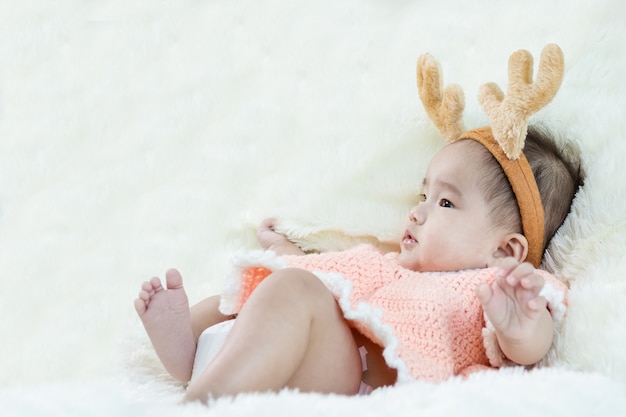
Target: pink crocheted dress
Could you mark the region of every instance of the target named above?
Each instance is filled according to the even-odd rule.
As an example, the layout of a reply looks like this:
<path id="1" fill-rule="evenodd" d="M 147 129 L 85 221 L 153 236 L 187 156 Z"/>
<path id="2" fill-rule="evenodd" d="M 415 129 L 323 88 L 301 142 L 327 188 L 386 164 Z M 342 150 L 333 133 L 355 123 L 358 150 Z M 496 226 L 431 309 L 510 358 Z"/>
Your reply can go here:
<path id="1" fill-rule="evenodd" d="M 485 319 L 482 308 L 474 293 L 476 286 L 482 282 L 492 283 L 497 269 L 493 268 L 448 272 L 418 272 L 405 269 L 398 265 L 398 253 L 383 254 L 371 245 L 361 245 L 347 251 L 298 256 L 277 256 L 271 251 L 256 251 L 234 259 L 235 269 L 229 278 L 219 307 L 223 314 L 236 314 L 254 288 L 273 271 L 288 267 L 296 267 L 311 271 L 325 284 L 335 297 L 346 319 L 363 334 L 384 348 L 383 355 L 388 365 L 398 370 L 398 383 L 416 379 L 438 381 L 464 373 L 477 366 L 501 366 L 506 362 L 499 349 L 492 326 Z M 565 310 L 564 298 L 566 286 L 550 274 L 540 271 L 546 282 L 542 293 L 548 300 L 550 310 L 556 323 L 562 320 Z"/>

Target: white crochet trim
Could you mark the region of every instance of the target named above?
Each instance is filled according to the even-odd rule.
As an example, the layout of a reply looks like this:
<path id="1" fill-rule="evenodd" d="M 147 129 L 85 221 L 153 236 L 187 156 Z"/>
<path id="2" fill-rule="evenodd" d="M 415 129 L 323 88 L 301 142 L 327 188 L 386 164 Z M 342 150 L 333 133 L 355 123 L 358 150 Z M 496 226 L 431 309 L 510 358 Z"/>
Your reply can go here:
<path id="1" fill-rule="evenodd" d="M 317 271 L 312 271 L 325 285 L 335 297 L 346 319 L 360 323 L 367 327 L 382 344 L 384 348 L 383 352 L 383 356 L 388 366 L 397 369 L 397 382 L 402 383 L 409 382 L 414 380 L 406 364 L 397 354 L 398 341 L 393 332 L 392 327 L 382 322 L 383 313 L 381 309 L 372 306 L 368 303 L 364 302 L 360 302 L 353 307 L 350 302 L 349 298 L 352 291 L 352 282 L 344 278 L 342 274 Z"/>
<path id="2" fill-rule="evenodd" d="M 275 254 L 275 252 L 270 250 L 266 251 L 256 250 L 255 251 L 247 252 L 243 254 L 235 255 L 231 258 L 231 263 L 234 269 L 226 276 L 221 296 L 219 311 L 225 315 L 229 315 L 238 313 L 237 309 L 239 304 L 241 293 L 241 277 L 244 270 L 251 267 L 258 266 L 266 267 L 272 271 L 283 269 L 287 266 L 286 262 Z"/>
<path id="3" fill-rule="evenodd" d="M 552 361 L 556 354 L 555 349 L 555 342 L 559 337 L 566 310 L 566 306 L 564 302 L 564 295 L 563 291 L 557 290 L 551 283 L 546 283 L 539 294 L 546 299 L 554 323 L 553 330 L 553 342 L 551 348 L 541 361 L 535 366 L 542 366 L 546 365 Z M 502 352 L 498 343 L 494 326 L 485 313 L 485 327 L 482 331 L 484 345 L 487 357 L 491 365 L 495 367 L 510 366 L 519 366 L 507 359 Z"/>

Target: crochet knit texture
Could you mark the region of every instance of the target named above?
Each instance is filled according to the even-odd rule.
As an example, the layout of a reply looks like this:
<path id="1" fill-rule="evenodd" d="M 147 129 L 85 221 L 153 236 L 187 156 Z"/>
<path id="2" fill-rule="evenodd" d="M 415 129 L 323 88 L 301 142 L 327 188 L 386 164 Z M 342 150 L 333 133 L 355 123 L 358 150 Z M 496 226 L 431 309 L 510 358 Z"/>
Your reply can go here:
<path id="1" fill-rule="evenodd" d="M 480 282 L 493 283 L 497 268 L 478 269 L 455 272 L 418 272 L 405 269 L 398 265 L 398 253 L 383 254 L 370 245 L 362 245 L 346 251 L 307 255 L 275 257 L 271 251 L 239 259 L 236 263 L 239 269 L 233 273 L 230 288 L 224 292 L 220 309 L 226 314 L 236 313 L 256 286 L 272 271 L 286 267 L 296 267 L 310 271 L 319 277 L 334 295 L 347 320 L 364 335 L 385 348 L 383 354 L 389 366 L 398 369 L 398 382 L 416 379 L 438 381 L 467 372 L 472 369 L 501 364 L 501 358 L 493 358 L 500 354 L 493 338 L 483 340 L 484 313 L 474 291 Z M 553 276 L 540 271 L 548 286 L 559 288 L 556 303 L 561 303 L 566 287 Z"/>

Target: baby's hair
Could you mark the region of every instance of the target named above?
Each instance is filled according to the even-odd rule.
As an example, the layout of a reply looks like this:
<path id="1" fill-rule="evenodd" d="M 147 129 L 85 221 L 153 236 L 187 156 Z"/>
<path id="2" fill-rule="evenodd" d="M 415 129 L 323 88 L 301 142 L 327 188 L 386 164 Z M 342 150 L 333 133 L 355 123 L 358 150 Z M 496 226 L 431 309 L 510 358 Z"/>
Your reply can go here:
<path id="1" fill-rule="evenodd" d="M 545 233 L 543 245 L 544 252 L 553 236 L 564 222 L 571 209 L 571 205 L 578 190 L 584 183 L 584 174 L 579 150 L 573 142 L 557 140 L 545 127 L 531 126 L 528 130 L 525 147 L 523 151 L 531 167 L 539 189 L 544 210 L 544 223 Z"/>
<path id="2" fill-rule="evenodd" d="M 569 142 L 560 143 L 546 128 L 537 126 L 529 126 L 523 151 L 528 161 L 536 180 L 544 210 L 544 238 L 542 252 L 546 249 L 552 238 L 563 223 L 569 212 L 576 192 L 583 184 L 584 178 L 579 150 L 573 143 Z M 479 143 L 469 140 L 475 143 L 476 149 L 483 148 L 480 152 L 482 156 L 484 169 L 484 180 L 480 186 L 483 196 L 491 206 L 491 217 L 495 227 L 509 228 L 513 231 L 521 233 L 522 229 L 520 213 L 513 191 L 502 169 L 492 154 Z"/>

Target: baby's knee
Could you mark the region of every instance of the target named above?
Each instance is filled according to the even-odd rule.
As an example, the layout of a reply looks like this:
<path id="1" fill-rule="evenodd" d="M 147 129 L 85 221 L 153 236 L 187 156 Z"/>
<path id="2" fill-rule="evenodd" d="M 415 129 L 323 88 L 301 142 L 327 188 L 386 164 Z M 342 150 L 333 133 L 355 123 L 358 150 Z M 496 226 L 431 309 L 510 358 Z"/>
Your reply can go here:
<path id="1" fill-rule="evenodd" d="M 310 272 L 302 269 L 294 268 L 287 268 L 276 271 L 266 278 L 265 282 L 268 286 L 272 286 L 275 290 L 287 293 L 292 296 L 304 296 L 308 298 L 321 297 L 327 297 L 331 294 L 317 276 Z"/>

